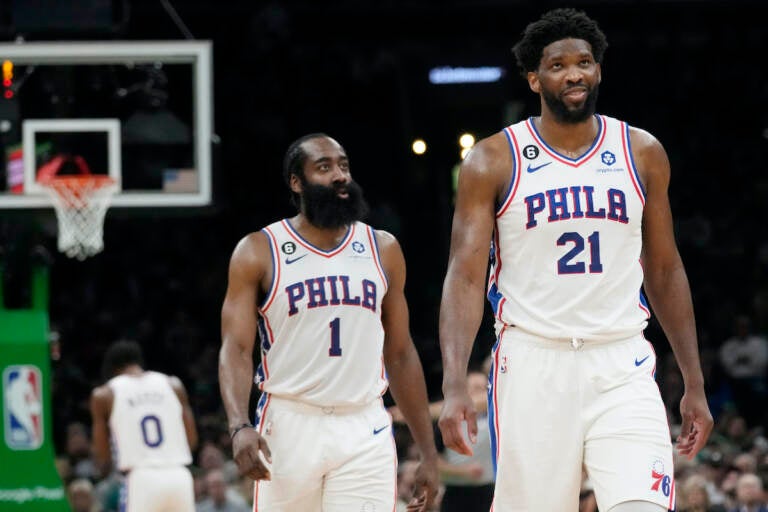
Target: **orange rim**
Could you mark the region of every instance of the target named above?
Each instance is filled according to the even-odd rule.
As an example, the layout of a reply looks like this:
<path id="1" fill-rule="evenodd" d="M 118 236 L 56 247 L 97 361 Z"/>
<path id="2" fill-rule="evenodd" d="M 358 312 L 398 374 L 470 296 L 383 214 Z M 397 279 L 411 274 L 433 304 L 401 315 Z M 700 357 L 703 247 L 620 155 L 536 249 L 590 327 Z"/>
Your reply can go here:
<path id="1" fill-rule="evenodd" d="M 87 186 L 93 186 L 97 188 L 111 184 L 116 181 L 109 176 L 103 175 L 82 175 L 74 175 L 54 176 L 48 179 L 38 181 L 40 185 L 50 187 L 62 187 L 75 190 Z"/>
<path id="2" fill-rule="evenodd" d="M 99 175 L 82 174 L 76 175 L 53 176 L 47 179 L 37 181 L 40 185 L 49 189 L 49 193 L 58 195 L 61 200 L 70 208 L 82 208 L 88 204 L 93 193 L 97 190 L 115 183 L 114 179 L 106 175 Z"/>

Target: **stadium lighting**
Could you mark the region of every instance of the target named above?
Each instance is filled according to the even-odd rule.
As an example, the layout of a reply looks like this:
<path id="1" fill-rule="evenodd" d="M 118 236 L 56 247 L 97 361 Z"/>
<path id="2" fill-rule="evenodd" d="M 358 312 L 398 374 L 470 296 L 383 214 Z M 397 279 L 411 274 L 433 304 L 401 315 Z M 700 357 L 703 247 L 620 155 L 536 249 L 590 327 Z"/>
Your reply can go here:
<path id="1" fill-rule="evenodd" d="M 499 81 L 502 77 L 504 73 L 502 68 L 497 66 L 465 67 L 456 67 L 445 66 L 433 68 L 429 71 L 429 82 L 436 85 L 449 84 L 474 83 L 490 83 Z"/>
<path id="2" fill-rule="evenodd" d="M 413 141 L 411 148 L 412 147 L 413 154 L 422 155 L 426 152 L 427 148 L 426 142 L 422 139 L 417 139 Z"/>

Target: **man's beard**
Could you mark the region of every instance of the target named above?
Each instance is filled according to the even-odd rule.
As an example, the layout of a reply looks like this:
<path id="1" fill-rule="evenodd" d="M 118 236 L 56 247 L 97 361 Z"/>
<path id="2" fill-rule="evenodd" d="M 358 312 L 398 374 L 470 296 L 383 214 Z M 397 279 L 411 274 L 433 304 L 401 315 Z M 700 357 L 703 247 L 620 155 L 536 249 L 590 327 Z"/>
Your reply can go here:
<path id="1" fill-rule="evenodd" d="M 344 185 L 340 184 L 329 186 L 310 184 L 301 177 L 303 191 L 302 196 L 303 212 L 311 224 L 319 228 L 332 229 L 348 225 L 358 220 L 365 218 L 369 211 L 368 205 L 363 197 L 362 189 L 356 182 L 352 181 Z M 345 189 L 349 197 L 343 198 L 338 195 L 339 191 Z"/>
<path id="2" fill-rule="evenodd" d="M 582 106 L 574 110 L 570 110 L 563 100 L 551 93 L 543 89 L 542 96 L 545 102 L 558 121 L 568 124 L 576 124 L 586 120 L 595 113 L 598 94 L 598 85 L 589 90 L 586 98 Z"/>

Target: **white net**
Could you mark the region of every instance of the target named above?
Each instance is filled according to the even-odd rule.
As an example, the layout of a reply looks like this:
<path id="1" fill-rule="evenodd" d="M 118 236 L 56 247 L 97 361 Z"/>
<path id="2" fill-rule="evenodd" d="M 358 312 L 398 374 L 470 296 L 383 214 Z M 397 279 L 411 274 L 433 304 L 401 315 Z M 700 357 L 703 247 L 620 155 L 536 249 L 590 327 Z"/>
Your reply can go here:
<path id="1" fill-rule="evenodd" d="M 102 251 L 104 246 L 103 239 L 103 227 L 105 215 L 113 196 L 118 188 L 114 180 L 104 175 L 75 175 L 73 176 L 57 176 L 41 183 L 53 202 L 58 222 L 58 250 L 70 257 L 81 261 Z"/>

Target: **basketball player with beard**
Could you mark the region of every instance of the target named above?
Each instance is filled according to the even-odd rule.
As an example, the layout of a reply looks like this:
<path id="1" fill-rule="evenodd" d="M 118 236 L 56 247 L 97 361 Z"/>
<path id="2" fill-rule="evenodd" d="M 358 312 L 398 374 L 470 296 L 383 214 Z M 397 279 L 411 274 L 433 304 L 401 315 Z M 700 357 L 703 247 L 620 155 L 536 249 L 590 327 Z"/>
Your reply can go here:
<path id="1" fill-rule="evenodd" d="M 490 378 L 489 418 L 496 473 L 493 511 L 577 511 L 583 467 L 593 485 L 601 512 L 657 512 L 674 508 L 673 448 L 665 410 L 654 376 L 656 358 L 651 344 L 643 337 L 652 309 L 672 346 L 686 386 L 680 405 L 682 424 L 676 450 L 691 459 L 705 445 L 713 424 L 705 396 L 691 296 L 686 273 L 675 242 L 668 190 L 671 169 L 664 148 L 652 134 L 595 111 L 606 37 L 593 19 L 575 9 L 554 9 L 527 26 L 513 51 L 531 90 L 540 96 L 540 115 L 512 125 L 480 141 L 462 163 L 440 317 L 444 403 L 439 423 L 445 445 L 460 453 L 471 454 L 477 431 L 476 414 L 466 386 L 468 359 L 483 316 L 483 296 L 485 292 L 495 318 L 496 341 Z"/>
<path id="2" fill-rule="evenodd" d="M 437 457 L 422 366 L 410 335 L 408 309 L 404 293 L 406 267 L 401 249 L 395 237 L 360 222 L 368 210 L 360 188 L 351 177 L 348 155 L 338 141 L 318 132 L 301 137 L 290 145 L 285 156 L 283 174 L 299 214 L 271 224 L 242 238 L 235 248 L 230 261 L 228 286 L 222 309 L 222 342 L 219 361 L 220 389 L 231 431 L 234 458 L 241 472 L 256 480 L 254 508 L 274 512 L 317 511 L 393 511 L 396 495 L 397 455 L 391 431 L 391 419 L 383 404 L 382 396 L 388 388 L 407 422 L 422 457 L 408 510 L 421 511 L 430 508 L 438 489 Z M 254 415 L 248 409 L 252 381 L 261 393 Z M 261 359 L 254 376 L 252 359 L 257 333 Z"/>

